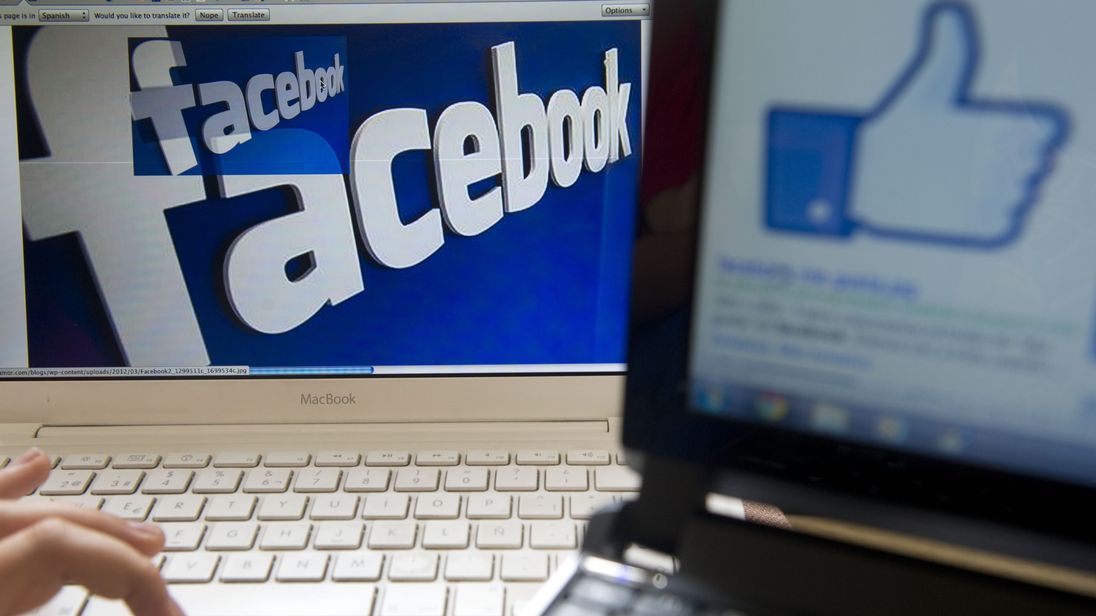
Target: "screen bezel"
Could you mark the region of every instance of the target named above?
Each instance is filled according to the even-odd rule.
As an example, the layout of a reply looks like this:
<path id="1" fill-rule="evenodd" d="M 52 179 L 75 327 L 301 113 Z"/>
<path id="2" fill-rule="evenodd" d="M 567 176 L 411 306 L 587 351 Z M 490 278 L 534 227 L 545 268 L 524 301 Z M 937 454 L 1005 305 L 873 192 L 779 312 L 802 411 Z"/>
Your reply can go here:
<path id="1" fill-rule="evenodd" d="M 686 322 L 674 329 L 670 349 L 664 343 L 646 354 L 637 340 L 642 334 L 638 327 L 631 332 L 622 438 L 631 463 L 641 469 L 650 458 L 670 458 L 708 467 L 719 479 L 718 484 L 740 496 L 759 499 L 784 507 L 787 513 L 824 515 L 960 541 L 984 549 L 991 549 L 1096 571 L 1096 530 L 1090 522 L 1096 517 L 1096 490 L 1084 486 L 960 461 L 771 427 L 730 418 L 710 416 L 690 408 L 687 381 L 694 287 L 690 282 L 689 301 L 676 314 Z M 708 126 L 717 107 L 714 62 L 709 62 Z M 640 365 L 654 366 L 666 382 L 652 386 L 650 373 L 638 374 L 630 368 Z M 727 10 L 727 3 L 712 3 L 710 21 L 718 24 L 718 11 Z M 1049 546 L 1077 547 L 1076 553 L 1060 555 Z M 698 238 L 694 233 L 691 258 L 696 272 Z M 699 171 L 701 201 L 705 197 L 705 169 Z M 697 212 L 697 229 L 704 223 L 703 207 Z M 977 538 L 971 529 L 993 528 Z M 718 53 L 718 43 L 713 44 L 713 59 Z M 633 271 L 633 286 L 641 283 Z"/>
<path id="2" fill-rule="evenodd" d="M 16 424 L 102 426 L 117 425 L 188 425 L 457 422 L 470 421 L 602 421 L 620 415 L 623 375 L 488 376 L 253 379 L 135 380 L 2 381 L 0 387 L 5 397 L 0 404 L 0 423 Z M 303 405 L 302 394 L 327 395 L 352 396 L 353 403 L 340 405 Z"/>

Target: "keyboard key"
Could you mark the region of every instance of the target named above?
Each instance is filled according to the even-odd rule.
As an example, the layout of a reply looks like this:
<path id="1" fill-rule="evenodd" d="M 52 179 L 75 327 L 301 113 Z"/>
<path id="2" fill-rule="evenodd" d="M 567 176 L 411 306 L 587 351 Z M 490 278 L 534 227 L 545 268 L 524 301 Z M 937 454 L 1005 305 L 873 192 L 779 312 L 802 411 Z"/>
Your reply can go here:
<path id="1" fill-rule="evenodd" d="M 455 519 L 459 517 L 460 503 L 460 495 L 444 494 L 440 494 L 424 495 L 418 498 L 415 510 L 415 517 L 419 519 Z"/>
<path id="2" fill-rule="evenodd" d="M 312 507 L 310 518 L 314 520 L 353 520 L 357 515 L 359 497 L 341 494 L 339 495 L 324 495 L 315 497 Z"/>
<path id="3" fill-rule="evenodd" d="M 147 494 L 184 494 L 192 481 L 194 472 L 189 470 L 157 469 L 149 472 L 141 488 L 141 492 Z"/>
<path id="4" fill-rule="evenodd" d="M 331 579 L 338 582 L 376 581 L 380 578 L 383 561 L 382 554 L 371 552 L 357 552 L 337 555 Z"/>
<path id="5" fill-rule="evenodd" d="M 610 466 L 612 467 L 599 468 L 595 469 L 595 489 L 599 491 L 635 491 L 639 490 L 641 482 L 641 478 L 639 474 L 629 468 L 622 466 Z"/>
<path id="6" fill-rule="evenodd" d="M 383 468 L 356 468 L 348 471 L 344 487 L 345 492 L 382 492 L 387 491 L 391 470 Z"/>
<path id="7" fill-rule="evenodd" d="M 592 493 L 588 494 L 577 494 L 569 496 L 570 506 L 570 514 L 573 519 L 585 520 L 590 518 L 595 512 L 613 502 L 613 498 L 608 495 Z"/>
<path id="8" fill-rule="evenodd" d="M 616 455 L 616 461 L 618 465 L 627 465 L 626 454 L 623 452 L 618 452 Z"/>
<path id="9" fill-rule="evenodd" d="M 540 582 L 546 580 L 549 573 L 548 554 L 542 553 L 508 553 L 500 556 L 501 561 L 500 576 L 503 581 L 524 582 Z"/>
<path id="10" fill-rule="evenodd" d="M 309 502 L 309 497 L 297 494 L 284 494 L 264 497 L 259 508 L 258 517 L 259 521 L 294 521 L 303 519 Z"/>
<path id="11" fill-rule="evenodd" d="M 458 587 L 455 591 L 454 603 L 452 616 L 504 616 L 505 594 L 503 586 L 498 584 L 484 585 L 479 584 L 471 585 L 466 584 Z"/>
<path id="12" fill-rule="evenodd" d="M 539 493 L 528 495 L 522 495 L 519 500 L 518 509 L 518 517 L 524 519 L 559 519 L 563 517 L 562 496 Z"/>
<path id="13" fill-rule="evenodd" d="M 144 472 L 139 470 L 107 470 L 99 473 L 91 487 L 91 493 L 99 495 L 123 495 L 134 494 L 144 477 Z"/>
<path id="14" fill-rule="evenodd" d="M 516 457 L 516 463 L 519 465 L 558 465 L 560 462 L 560 456 L 558 452 L 549 450 L 525 450 L 517 452 Z"/>
<path id="15" fill-rule="evenodd" d="M 215 455 L 213 459 L 213 466 L 220 468 L 252 468 L 257 467 L 261 459 L 260 454 L 252 452 L 223 452 Z"/>
<path id="16" fill-rule="evenodd" d="M 206 543 L 206 550 L 231 550 L 238 551 L 249 550 L 254 544 L 259 528 L 257 524 L 248 522 L 228 522 L 215 524 L 208 532 Z"/>
<path id="17" fill-rule="evenodd" d="M 283 522 L 264 525 L 262 538 L 259 545 L 261 550 L 302 550 L 307 547 L 311 532 L 311 526 L 306 523 L 293 523 Z"/>
<path id="18" fill-rule="evenodd" d="M 545 489 L 549 491 L 586 491 L 589 487 L 587 470 L 583 468 L 561 467 L 559 468 L 550 468 L 545 471 Z"/>
<path id="19" fill-rule="evenodd" d="M 495 474 L 495 486 L 498 491 L 535 491 L 538 486 L 538 470 L 534 468 L 507 467 L 498 469 Z"/>
<path id="20" fill-rule="evenodd" d="M 468 519 L 507 519 L 511 517 L 512 509 L 512 497 L 504 494 L 487 493 L 489 494 L 473 494 L 468 496 L 467 515 Z"/>
<path id="21" fill-rule="evenodd" d="M 161 460 L 161 456 L 157 454 L 147 453 L 125 453 L 114 456 L 112 467 L 116 469 L 153 469 L 157 467 Z"/>
<path id="22" fill-rule="evenodd" d="M 110 461 L 110 456 L 105 454 L 76 454 L 63 456 L 59 467 L 63 470 L 94 470 L 105 469 Z"/>
<path id="23" fill-rule="evenodd" d="M 278 452 L 270 452 L 266 454 L 263 460 L 263 465 L 267 467 L 278 468 L 295 468 L 307 466 L 311 459 L 311 455 L 306 452 L 290 452 L 280 451 Z"/>
<path id="24" fill-rule="evenodd" d="M 51 473 L 45 483 L 39 488 L 38 493 L 43 496 L 54 495 L 80 495 L 85 492 L 95 475 L 93 471 L 62 471 Z"/>
<path id="25" fill-rule="evenodd" d="M 398 492 L 432 492 L 438 490 L 440 475 L 440 470 L 433 468 L 404 468 L 397 471 L 394 486 L 394 490 Z"/>
<path id="26" fill-rule="evenodd" d="M 312 590 L 291 585 L 271 584 L 260 586 L 216 583 L 207 585 L 187 585 L 170 588 L 170 592 L 188 616 L 235 616 L 239 615 L 288 616 L 301 616 L 307 614 L 321 614 L 325 616 L 360 616 L 372 614 L 376 590 L 371 584 L 325 584 Z"/>
<path id="27" fill-rule="evenodd" d="M 338 488 L 342 473 L 342 469 L 332 468 L 311 468 L 299 471 L 293 487 L 294 492 L 309 493 L 320 493 L 335 492 Z"/>
<path id="28" fill-rule="evenodd" d="M 460 454 L 455 451 L 425 451 L 416 454 L 416 464 L 422 466 L 457 466 L 460 462 Z"/>
<path id="29" fill-rule="evenodd" d="M 162 572 L 164 579 L 172 583 L 203 583 L 211 581 L 220 558 L 219 555 L 201 552 L 189 554 L 179 554 L 168 557 Z"/>
<path id="30" fill-rule="evenodd" d="M 287 491 L 294 472 L 287 468 L 263 468 L 249 472 L 243 486 L 243 491 L 247 493 L 281 493 Z"/>
<path id="31" fill-rule="evenodd" d="M 456 492 L 483 492 L 487 490 L 489 486 L 489 470 L 485 468 L 460 468 L 447 471 L 445 482 L 445 490 Z"/>
<path id="32" fill-rule="evenodd" d="M 193 493 L 219 493 L 230 494 L 236 492 L 243 475 L 243 471 L 235 469 L 204 469 L 197 473 L 192 489 Z"/>
<path id="33" fill-rule="evenodd" d="M 490 581 L 493 577 L 493 557 L 490 553 L 474 552 L 455 552 L 446 557 L 445 578 L 449 581 Z"/>
<path id="34" fill-rule="evenodd" d="M 518 549 L 522 547 L 523 539 L 523 527 L 520 522 L 510 521 L 503 522 L 483 522 L 478 525 L 476 541 L 476 547 L 483 549 Z"/>
<path id="35" fill-rule="evenodd" d="M 277 570 L 276 579 L 280 582 L 320 582 L 325 578 L 328 562 L 328 555 L 313 553 L 293 553 L 280 556 L 280 563 Z"/>
<path id="36" fill-rule="evenodd" d="M 405 452 L 381 451 L 377 452 L 371 452 L 367 454 L 365 464 L 368 466 L 407 466 L 410 462 L 411 457 L 409 453 Z"/>
<path id="37" fill-rule="evenodd" d="M 577 549 L 577 537 L 575 524 L 568 522 L 535 522 L 530 525 L 529 547 L 536 549 Z"/>
<path id="38" fill-rule="evenodd" d="M 183 468 L 194 469 L 205 468 L 210 462 L 211 457 L 208 453 L 181 452 L 166 455 L 163 462 L 163 468 Z"/>
<path id="39" fill-rule="evenodd" d="M 153 511 L 152 520 L 159 522 L 171 522 L 176 521 L 185 522 L 198 520 L 207 499 L 203 496 L 197 495 L 181 495 L 160 498 Z"/>
<path id="40" fill-rule="evenodd" d="M 362 511 L 362 517 L 367 520 L 374 519 L 386 519 L 391 520 L 404 519 L 408 516 L 410 497 L 405 494 L 378 494 L 365 496 Z"/>
<path id="41" fill-rule="evenodd" d="M 357 466 L 360 462 L 361 456 L 358 452 L 342 451 L 330 451 L 317 453 L 316 466 L 323 467 L 352 467 Z"/>
<path id="42" fill-rule="evenodd" d="M 64 503 L 78 508 L 96 510 L 100 509 L 105 499 L 102 497 L 86 495 L 80 496 L 61 496 L 47 497 L 50 502 Z"/>
<path id="43" fill-rule="evenodd" d="M 264 582 L 269 579 L 274 560 L 274 555 L 261 553 L 249 553 L 245 554 L 231 554 L 226 557 L 220 578 L 223 582 Z"/>
<path id="44" fill-rule="evenodd" d="M 89 594 L 84 588 L 77 586 L 65 586 L 45 604 L 29 612 L 24 616 L 77 616 L 87 600 Z"/>
<path id="45" fill-rule="evenodd" d="M 101 509 L 103 512 L 117 516 L 130 521 L 144 521 L 147 517 L 155 502 L 155 498 L 148 496 L 113 496 L 106 499 Z"/>
<path id="46" fill-rule="evenodd" d="M 378 616 L 444 616 L 446 612 L 447 600 L 447 589 L 444 585 L 430 584 L 402 584 L 387 586 Z"/>
<path id="47" fill-rule="evenodd" d="M 510 464 L 510 454 L 504 451 L 488 450 L 469 450 L 466 455 L 466 464 L 473 466 L 497 466 Z"/>
<path id="48" fill-rule="evenodd" d="M 438 562 L 438 555 L 427 553 L 399 553 L 392 555 L 388 573 L 389 580 L 403 582 L 421 582 L 432 581 L 437 578 Z"/>
<path id="49" fill-rule="evenodd" d="M 248 495 L 219 495 L 211 498 L 207 507 L 205 518 L 211 521 L 249 521 L 256 506 L 257 497 Z"/>
<path id="50" fill-rule="evenodd" d="M 566 457 L 567 464 L 572 465 L 609 465 L 611 460 L 610 452 L 603 450 L 572 450 L 567 452 Z"/>
<path id="51" fill-rule="evenodd" d="M 316 525 L 315 538 L 313 543 L 314 549 L 325 550 L 355 550 L 361 547 L 363 536 L 363 524 L 356 522 L 346 523 L 323 523 Z"/>
<path id="52" fill-rule="evenodd" d="M 197 550 L 206 531 L 205 525 L 198 523 L 166 523 L 160 525 L 165 537 L 164 551 L 192 551 Z"/>
<path id="53" fill-rule="evenodd" d="M 410 549 L 414 547 L 417 533 L 417 525 L 413 522 L 377 522 L 371 525 L 367 546 L 372 549 Z"/>
<path id="54" fill-rule="evenodd" d="M 428 549 L 462 549 L 469 546 L 470 526 L 468 522 L 460 521 L 429 521 L 424 524 L 422 542 L 422 547 Z"/>

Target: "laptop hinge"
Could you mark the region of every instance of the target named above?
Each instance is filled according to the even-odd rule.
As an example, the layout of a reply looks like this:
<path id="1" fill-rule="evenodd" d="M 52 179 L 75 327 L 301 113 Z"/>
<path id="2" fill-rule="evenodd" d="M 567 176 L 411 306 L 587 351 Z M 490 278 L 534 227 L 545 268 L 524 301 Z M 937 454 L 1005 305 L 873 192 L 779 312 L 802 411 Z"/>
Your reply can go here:
<path id="1" fill-rule="evenodd" d="M 42 424 L 36 423 L 0 423 L 0 439 L 5 441 L 10 440 L 29 438 L 34 438 L 42 427 Z"/>
<path id="2" fill-rule="evenodd" d="M 676 554 L 679 540 L 688 522 L 696 513 L 704 511 L 705 499 L 710 487 L 710 474 L 703 466 L 648 455 L 644 464 L 643 479 L 639 499 L 628 508 L 625 521 L 627 537 L 634 543 L 669 554 Z"/>

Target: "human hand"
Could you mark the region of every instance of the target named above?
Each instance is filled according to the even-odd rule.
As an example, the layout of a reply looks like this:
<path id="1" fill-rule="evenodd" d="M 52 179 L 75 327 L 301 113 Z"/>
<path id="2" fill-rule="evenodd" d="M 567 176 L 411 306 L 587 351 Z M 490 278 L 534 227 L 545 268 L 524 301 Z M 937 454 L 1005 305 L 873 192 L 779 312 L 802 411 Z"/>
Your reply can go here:
<path id="1" fill-rule="evenodd" d="M 136 616 L 181 616 L 182 612 L 170 597 L 157 569 L 148 558 L 163 549 L 164 537 L 156 525 L 128 522 L 103 513 L 62 504 L 18 499 L 44 482 L 50 473 L 49 458 L 40 450 L 34 447 L 0 472 L 0 615 L 20 614 L 45 603 L 66 584 L 82 584 L 94 595 L 124 600 Z"/>

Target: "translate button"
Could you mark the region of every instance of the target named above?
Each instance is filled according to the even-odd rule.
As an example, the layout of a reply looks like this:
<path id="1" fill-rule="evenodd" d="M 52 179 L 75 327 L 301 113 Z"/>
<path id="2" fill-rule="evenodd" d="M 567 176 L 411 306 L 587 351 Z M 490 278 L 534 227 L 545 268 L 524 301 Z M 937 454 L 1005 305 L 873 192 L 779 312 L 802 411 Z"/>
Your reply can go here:
<path id="1" fill-rule="evenodd" d="M 223 9 L 218 9 L 200 8 L 195 10 L 194 14 L 195 18 L 195 21 L 224 21 L 224 13 Z"/>
<path id="2" fill-rule="evenodd" d="M 38 14 L 39 22 L 88 22 L 90 17 L 88 9 L 39 9 Z"/>
<path id="3" fill-rule="evenodd" d="M 602 5 L 602 17 L 645 17 L 650 16 L 650 3 L 644 4 L 612 4 Z"/>
<path id="4" fill-rule="evenodd" d="M 260 8 L 238 9 L 228 9 L 228 21 L 270 21 L 270 10 L 265 8 Z"/>

